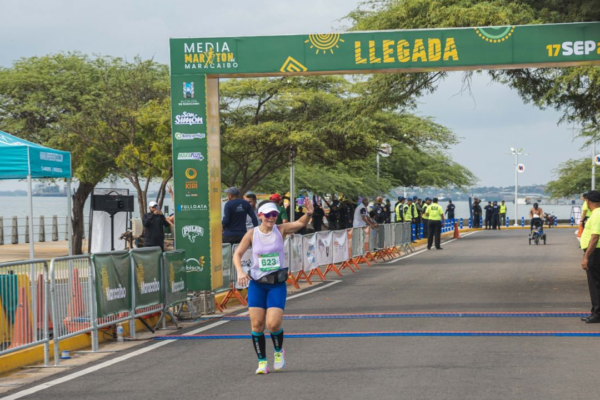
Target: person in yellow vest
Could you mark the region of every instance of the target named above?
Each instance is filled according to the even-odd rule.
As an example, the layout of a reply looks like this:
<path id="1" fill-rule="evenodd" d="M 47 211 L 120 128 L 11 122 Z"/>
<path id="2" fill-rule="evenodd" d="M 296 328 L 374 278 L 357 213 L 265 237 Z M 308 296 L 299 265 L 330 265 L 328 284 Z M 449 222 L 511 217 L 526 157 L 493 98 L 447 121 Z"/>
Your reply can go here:
<path id="1" fill-rule="evenodd" d="M 422 210 L 423 230 L 423 238 L 428 238 L 428 228 L 429 220 L 426 213 L 428 208 L 431 203 L 431 199 L 428 197 L 426 197 L 425 202 L 422 206 Z"/>
<path id="2" fill-rule="evenodd" d="M 427 249 L 430 250 L 435 238 L 435 245 L 436 249 L 441 250 L 441 229 L 444 222 L 444 211 L 442 207 L 438 204 L 438 199 L 434 197 L 431 204 L 428 206 L 426 214 L 429 221 L 428 234 L 428 238 Z"/>
<path id="3" fill-rule="evenodd" d="M 410 222 L 413 226 L 413 233 L 417 232 L 416 231 L 416 226 L 415 226 L 418 215 L 415 205 L 413 203 L 413 199 L 409 198 L 407 198 L 407 204 L 404 204 L 403 209 L 403 216 L 404 222 Z M 415 242 L 415 237 L 416 236 L 412 235 L 412 242 Z"/>
<path id="4" fill-rule="evenodd" d="M 402 222 L 404 221 L 403 214 L 403 208 L 406 201 L 406 200 L 403 196 L 399 196 L 401 197 L 398 197 L 398 203 L 396 204 L 395 211 L 395 217 L 396 221 L 394 222 Z"/>
<path id="5" fill-rule="evenodd" d="M 502 200 L 500 206 L 500 227 L 505 226 L 506 224 L 506 219 L 507 207 L 504 200 Z"/>
<path id="6" fill-rule="evenodd" d="M 584 231 L 581 236 L 580 246 L 584 253 L 583 259 L 581 263 L 582 269 L 586 271 L 588 285 L 592 306 L 590 315 L 586 317 L 580 318 L 587 323 L 600 323 L 600 243 L 599 239 L 600 235 L 600 192 L 596 191 L 590 191 L 587 195 L 587 207 L 591 214 L 585 225 Z"/>
<path id="7" fill-rule="evenodd" d="M 582 227 L 585 227 L 586 221 L 590 218 L 592 213 L 588 206 L 587 201 L 588 192 L 586 192 L 581 195 L 583 202 L 580 220 L 580 225 L 582 225 Z"/>

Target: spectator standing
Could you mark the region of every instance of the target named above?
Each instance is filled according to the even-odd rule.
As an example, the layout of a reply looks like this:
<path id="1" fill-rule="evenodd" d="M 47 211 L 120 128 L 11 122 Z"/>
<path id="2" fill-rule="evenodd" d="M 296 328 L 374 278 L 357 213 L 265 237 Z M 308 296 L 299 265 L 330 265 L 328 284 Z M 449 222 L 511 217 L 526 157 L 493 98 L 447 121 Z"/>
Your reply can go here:
<path id="1" fill-rule="evenodd" d="M 282 196 L 276 193 L 272 195 L 271 195 L 269 199 L 271 201 L 275 203 L 277 207 L 279 214 L 277 218 L 276 224 L 278 225 L 283 223 L 287 223 L 289 220 L 288 213 L 287 215 L 286 209 L 283 205 L 283 200 Z"/>
<path id="2" fill-rule="evenodd" d="M 246 232 L 246 219 L 248 215 L 251 219 L 254 227 L 258 226 L 258 222 L 256 214 L 249 202 L 240 198 L 240 193 L 239 189 L 235 187 L 231 187 L 225 191 L 229 201 L 225 204 L 224 211 L 224 216 L 222 221 L 223 231 L 222 239 L 223 243 L 228 243 L 235 244 L 240 243 Z"/>
<path id="3" fill-rule="evenodd" d="M 245 195 L 245 200 L 249 203 L 252 208 L 252 209 L 257 217 L 257 221 L 258 219 L 257 206 L 257 198 L 255 194 L 251 193 Z M 246 218 L 246 227 L 248 231 L 254 227 L 252 220 L 252 218 L 248 215 Z"/>
<path id="4" fill-rule="evenodd" d="M 376 201 L 373 208 L 373 218 L 377 224 L 381 224 L 385 223 L 386 217 L 385 211 L 385 207 L 383 203 L 383 198 L 380 196 L 376 198 Z"/>
<path id="5" fill-rule="evenodd" d="M 358 204 L 354 212 L 353 225 L 354 228 L 361 227 L 369 226 L 372 228 L 376 228 L 377 226 L 375 222 L 370 219 L 367 207 L 369 203 L 367 198 L 363 198 L 361 203 Z"/>
<path id="6" fill-rule="evenodd" d="M 392 206 L 389 198 L 385 200 L 385 206 L 384 204 L 385 210 L 386 219 L 385 217 L 385 223 L 391 223 Z"/>
<path id="7" fill-rule="evenodd" d="M 314 209 L 312 219 L 312 223 L 314 231 L 317 232 L 321 231 L 323 227 L 323 218 L 325 217 L 325 213 L 322 207 L 316 202 L 314 204 Z"/>
<path id="8" fill-rule="evenodd" d="M 497 203 L 497 201 L 494 201 L 492 207 L 492 229 L 495 230 L 497 229 L 500 230 L 500 207 Z"/>
<path id="9" fill-rule="evenodd" d="M 170 226 L 156 201 L 151 201 L 149 204 L 149 212 L 143 215 L 142 220 L 144 228 L 144 247 L 152 247 L 159 246 L 164 252 L 164 227 Z"/>

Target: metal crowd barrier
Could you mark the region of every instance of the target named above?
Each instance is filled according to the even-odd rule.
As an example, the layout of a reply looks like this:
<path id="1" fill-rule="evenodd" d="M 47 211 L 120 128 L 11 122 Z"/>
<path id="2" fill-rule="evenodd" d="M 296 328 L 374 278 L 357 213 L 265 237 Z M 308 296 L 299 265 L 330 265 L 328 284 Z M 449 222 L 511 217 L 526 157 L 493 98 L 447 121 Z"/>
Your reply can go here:
<path id="1" fill-rule="evenodd" d="M 31 260 L 0 264 L 0 356 L 42 344 L 44 345 L 44 366 L 49 365 L 49 330 L 47 300 L 48 296 L 48 266 L 46 260 Z"/>
<path id="2" fill-rule="evenodd" d="M 94 295 L 94 274 L 92 264 L 89 256 L 76 256 L 72 257 L 63 257 L 52 259 L 50 266 L 50 293 L 55 365 L 59 365 L 60 349 L 59 350 L 60 341 L 81 334 L 91 332 L 92 336 L 92 351 L 97 351 L 98 347 L 97 333 L 96 306 Z"/>

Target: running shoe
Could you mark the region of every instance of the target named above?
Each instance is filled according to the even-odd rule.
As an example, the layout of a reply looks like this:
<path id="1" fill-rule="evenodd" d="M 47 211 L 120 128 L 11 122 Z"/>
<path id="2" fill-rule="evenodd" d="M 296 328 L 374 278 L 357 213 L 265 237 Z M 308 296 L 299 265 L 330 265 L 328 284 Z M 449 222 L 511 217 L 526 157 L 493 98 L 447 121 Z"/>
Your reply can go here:
<path id="1" fill-rule="evenodd" d="M 283 349 L 282 348 L 281 352 L 275 352 L 274 355 L 274 371 L 278 371 L 284 368 L 286 364 L 285 363 L 285 350 Z"/>
<path id="2" fill-rule="evenodd" d="M 265 374 L 269 373 L 268 362 L 268 361 L 264 360 L 266 361 L 259 361 L 258 365 L 258 369 L 256 370 L 256 374 Z"/>

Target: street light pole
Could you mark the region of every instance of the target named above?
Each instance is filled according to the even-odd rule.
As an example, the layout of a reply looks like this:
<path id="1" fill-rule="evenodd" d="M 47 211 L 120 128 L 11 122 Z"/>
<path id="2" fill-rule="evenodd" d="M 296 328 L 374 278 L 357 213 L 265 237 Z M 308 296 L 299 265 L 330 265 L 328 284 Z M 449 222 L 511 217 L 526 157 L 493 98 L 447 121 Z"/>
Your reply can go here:
<path id="1" fill-rule="evenodd" d="M 521 148 L 511 148 L 511 154 L 515 156 L 515 201 L 514 222 L 514 226 L 517 227 L 518 225 L 518 172 L 519 174 L 518 169 L 519 164 L 518 159 L 519 155 L 529 155 L 525 153 L 522 153 L 523 149 Z"/>

